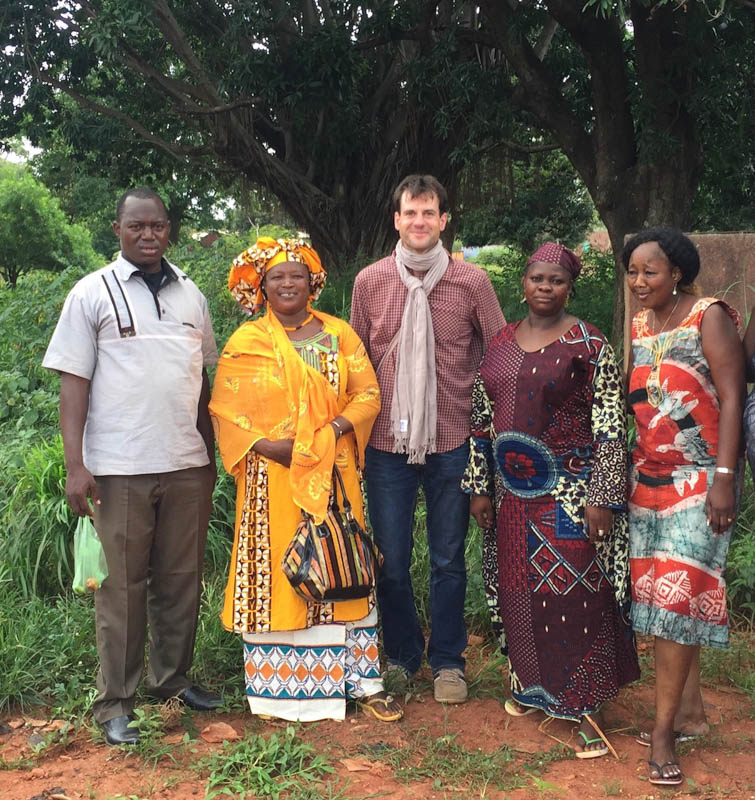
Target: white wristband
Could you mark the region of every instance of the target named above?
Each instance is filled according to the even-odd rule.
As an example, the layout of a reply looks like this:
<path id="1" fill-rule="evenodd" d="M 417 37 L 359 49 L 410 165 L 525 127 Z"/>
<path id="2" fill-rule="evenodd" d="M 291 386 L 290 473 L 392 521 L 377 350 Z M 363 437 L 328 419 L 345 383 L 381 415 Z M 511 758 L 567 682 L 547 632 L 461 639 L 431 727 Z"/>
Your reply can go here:
<path id="1" fill-rule="evenodd" d="M 718 465 L 715 469 L 715 473 L 722 474 L 732 475 L 736 474 L 736 470 L 724 467 L 718 467 Z"/>

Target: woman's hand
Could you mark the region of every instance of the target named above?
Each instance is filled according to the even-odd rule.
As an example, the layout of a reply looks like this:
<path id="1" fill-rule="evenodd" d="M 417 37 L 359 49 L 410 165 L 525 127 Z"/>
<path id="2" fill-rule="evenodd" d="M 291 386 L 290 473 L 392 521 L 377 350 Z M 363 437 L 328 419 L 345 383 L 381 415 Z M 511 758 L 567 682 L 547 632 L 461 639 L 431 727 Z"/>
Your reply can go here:
<path id="1" fill-rule="evenodd" d="M 585 516 L 584 527 L 590 541 L 594 544 L 605 539 L 609 534 L 613 525 L 613 511 L 607 508 L 592 506 L 586 506 L 585 511 Z"/>
<path id="2" fill-rule="evenodd" d="M 733 474 L 726 474 L 716 473 L 712 485 L 708 492 L 706 500 L 706 514 L 708 522 L 714 535 L 723 534 L 732 524 L 736 515 L 735 492 L 735 483 L 737 476 Z"/>
<path id="3" fill-rule="evenodd" d="M 470 501 L 470 511 L 480 528 L 485 530 L 493 528 L 494 523 L 494 512 L 492 502 L 490 497 L 486 495 L 472 495 Z"/>
<path id="4" fill-rule="evenodd" d="M 290 469 L 294 440 L 278 440 L 274 441 L 262 438 L 251 448 L 264 457 L 282 465 Z"/>

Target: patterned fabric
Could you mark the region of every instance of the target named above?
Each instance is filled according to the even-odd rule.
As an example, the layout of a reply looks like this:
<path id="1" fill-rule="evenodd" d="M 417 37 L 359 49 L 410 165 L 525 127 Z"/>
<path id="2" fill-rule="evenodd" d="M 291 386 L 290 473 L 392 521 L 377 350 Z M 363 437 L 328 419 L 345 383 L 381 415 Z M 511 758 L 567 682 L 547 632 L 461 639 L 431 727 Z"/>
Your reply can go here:
<path id="1" fill-rule="evenodd" d="M 378 658 L 377 615 L 373 599 L 331 604 L 306 603 L 293 591 L 279 565 L 301 515 L 299 508 L 293 501 L 287 469 L 250 450 L 242 458 L 237 471 L 237 524 L 222 618 L 225 628 L 243 634 L 246 690 L 251 712 L 296 721 L 345 718 L 345 698 L 366 696 L 383 691 Z M 375 377 L 361 343 L 345 323 L 339 323 L 337 334 L 330 318 L 323 317 L 324 329 L 306 340 L 291 341 L 292 350 L 309 368 L 321 374 L 338 397 L 339 412 L 358 423 L 364 409 L 354 410 L 354 404 L 370 404 Z M 351 432 L 339 439 L 334 461 L 340 468 L 355 517 L 365 524 L 355 435 Z M 264 393 L 238 385 L 239 395 L 245 398 L 245 411 L 253 417 L 255 403 L 266 402 Z"/>
<path id="2" fill-rule="evenodd" d="M 220 453 L 226 470 L 233 475 L 239 475 L 241 462 L 251 447 L 263 437 L 271 440 L 294 439 L 294 448 L 288 478 L 288 492 L 297 506 L 322 521 L 327 509 L 336 442 L 331 422 L 340 412 L 353 423 L 360 463 L 373 421 L 379 409 L 379 393 L 374 373 L 359 338 L 347 324 L 336 318 L 318 311 L 312 312 L 326 331 L 342 343 L 344 355 L 333 354 L 339 372 L 349 373 L 348 387 L 340 383 L 337 390 L 330 381 L 333 370 L 324 375 L 305 363 L 291 342 L 276 315 L 269 311 L 265 316 L 238 328 L 226 344 L 219 361 L 209 409 L 214 419 Z"/>
<path id="3" fill-rule="evenodd" d="M 230 569 L 221 620 L 226 628 L 239 634 L 302 629 L 326 622 L 364 618 L 370 608 L 367 599 L 313 607 L 295 593 L 280 568 L 282 557 L 300 520 L 302 507 L 312 513 L 313 501 L 327 506 L 333 462 L 339 466 L 355 514 L 363 525 L 364 517 L 358 466 L 379 402 L 375 376 L 360 340 L 346 323 L 315 311 L 324 328 L 317 337 L 293 344 L 272 315 L 242 325 L 227 343 L 218 368 L 210 407 L 216 423 L 219 446 L 225 468 L 237 478 L 237 521 Z M 262 437 L 273 439 L 294 438 L 294 455 L 291 469 L 266 459 L 250 448 Z M 355 430 L 336 441 L 329 421 L 340 413 L 352 422 Z M 312 468 L 303 467 L 301 459 L 305 454 L 299 434 L 303 429 L 311 450 L 319 459 Z M 298 350 L 317 367 L 305 362 Z"/>
<path id="4" fill-rule="evenodd" d="M 743 414 L 743 427 L 746 446 L 746 453 L 752 474 L 755 475 L 755 389 L 753 389 L 746 398 Z M 751 374 L 755 373 L 755 355 L 750 362 L 748 373 Z"/>
<path id="5" fill-rule="evenodd" d="M 582 269 L 582 264 L 577 255 L 559 243 L 551 242 L 546 242 L 531 255 L 527 262 L 527 267 L 531 264 L 540 262 L 545 263 L 553 263 L 558 264 L 568 271 L 574 281 L 579 275 Z"/>
<path id="6" fill-rule="evenodd" d="M 443 278 L 428 296 L 434 330 L 437 386 L 437 419 L 436 452 L 447 452 L 462 445 L 468 437 L 472 385 L 475 367 L 480 361 L 484 347 L 505 322 L 490 281 L 485 272 L 476 266 L 451 259 Z M 391 400 L 393 392 L 396 358 L 396 348 L 381 362 L 399 328 L 408 290 L 399 277 L 394 255 L 364 268 L 355 278 L 350 323 L 364 343 L 371 361 L 378 372 L 382 403 L 369 443 L 374 448 L 389 452 L 394 451 L 394 439 L 391 428 Z"/>
<path id="7" fill-rule="evenodd" d="M 629 402 L 636 416 L 637 440 L 632 455 L 630 509 L 630 550 L 633 606 L 631 616 L 635 630 L 687 645 L 702 644 L 723 647 L 728 646 L 728 623 L 724 572 L 731 530 L 714 536 L 706 520 L 705 502 L 714 474 L 718 442 L 719 405 L 708 364 L 703 353 L 700 328 L 705 311 L 718 300 L 706 297 L 697 301 L 679 327 L 656 336 L 649 329 L 647 309 L 637 313 L 632 324 L 633 371 L 630 377 Z M 647 381 L 659 352 L 663 353 L 657 380 L 663 391 L 659 406 L 648 403 Z M 738 312 L 722 304 L 739 329 Z"/>
<path id="8" fill-rule="evenodd" d="M 379 656 L 377 634 L 377 612 L 374 608 L 364 620 L 342 624 L 320 625 L 311 629 L 267 634 L 251 634 L 243 636 L 246 692 L 251 711 L 293 721 L 311 721 L 329 718 L 344 720 L 346 699 L 363 697 L 382 691 L 383 687 L 379 672 Z"/>
<path id="9" fill-rule="evenodd" d="M 237 256 L 232 263 L 228 281 L 228 287 L 232 295 L 249 314 L 255 314 L 265 306 L 265 296 L 262 289 L 262 282 L 266 273 L 276 265 L 290 261 L 304 264 L 309 272 L 310 300 L 314 301 L 318 298 L 326 282 L 326 273 L 315 250 L 301 240 L 291 239 L 276 240 L 269 237 L 260 237 L 255 244 Z"/>
<path id="10" fill-rule="evenodd" d="M 512 696 L 523 705 L 541 708 L 552 716 L 576 720 L 616 695 L 620 686 L 640 676 L 633 637 L 626 615 L 628 595 L 627 531 L 624 510 L 626 497 L 625 424 L 621 379 L 613 352 L 598 329 L 579 320 L 563 337 L 533 353 L 522 351 L 516 340 L 517 323 L 507 325 L 492 340 L 474 385 L 470 461 L 461 487 L 467 492 L 495 497 L 496 526 L 483 535 L 483 572 L 493 625 L 508 656 Z M 606 539 L 594 547 L 583 530 L 584 508 L 588 504 L 615 509 L 614 526 Z"/>

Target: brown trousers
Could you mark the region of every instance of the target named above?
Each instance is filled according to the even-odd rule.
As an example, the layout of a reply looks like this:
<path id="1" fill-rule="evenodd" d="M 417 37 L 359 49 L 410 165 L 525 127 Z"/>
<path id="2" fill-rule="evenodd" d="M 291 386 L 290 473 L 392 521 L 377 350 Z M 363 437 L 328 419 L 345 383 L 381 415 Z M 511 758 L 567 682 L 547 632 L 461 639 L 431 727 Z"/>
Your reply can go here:
<path id="1" fill-rule="evenodd" d="M 97 645 L 100 661 L 97 683 L 98 694 L 93 707 L 95 719 L 101 723 L 118 716 L 132 714 L 136 689 L 143 673 L 146 631 L 149 623 L 149 661 L 146 690 L 152 696 L 166 698 L 175 695 L 191 684 L 187 674 L 192 662 L 200 599 L 202 570 L 211 503 L 211 474 L 208 466 L 158 474 L 95 476 L 101 504 L 95 506 L 94 521 L 106 555 L 109 575 L 95 595 Z"/>

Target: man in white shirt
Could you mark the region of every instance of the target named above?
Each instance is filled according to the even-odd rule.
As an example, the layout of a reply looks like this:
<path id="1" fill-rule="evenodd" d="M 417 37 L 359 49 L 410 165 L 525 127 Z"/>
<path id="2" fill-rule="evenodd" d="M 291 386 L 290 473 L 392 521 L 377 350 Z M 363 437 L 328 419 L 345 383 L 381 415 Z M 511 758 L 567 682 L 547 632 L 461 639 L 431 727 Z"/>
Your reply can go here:
<path id="1" fill-rule="evenodd" d="M 149 623 L 149 666 L 146 691 L 157 698 L 179 697 L 194 710 L 211 710 L 223 703 L 219 696 L 193 684 L 187 676 L 192 660 L 201 588 L 201 575 L 215 473 L 213 433 L 207 408 L 210 393 L 206 369 L 218 359 L 205 297 L 185 274 L 162 258 L 169 241 L 170 225 L 162 198 L 150 189 L 131 189 L 120 198 L 113 227 L 122 248 L 115 262 L 81 279 L 69 294 L 42 364 L 61 375 L 60 420 L 67 472 L 66 497 L 76 515 L 92 515 L 105 552 L 109 574 L 95 595 L 97 638 L 100 666 L 93 712 L 109 744 L 138 743 L 138 731 L 129 725 L 133 718 L 134 695 L 144 669 L 144 644 Z"/>

